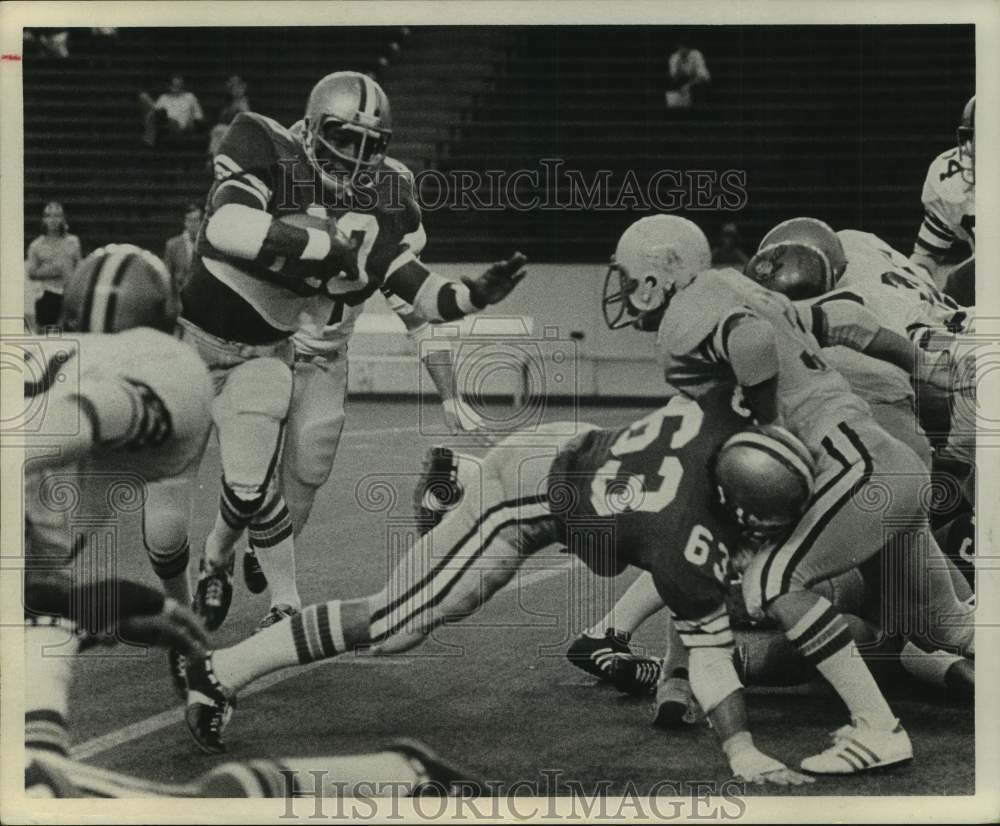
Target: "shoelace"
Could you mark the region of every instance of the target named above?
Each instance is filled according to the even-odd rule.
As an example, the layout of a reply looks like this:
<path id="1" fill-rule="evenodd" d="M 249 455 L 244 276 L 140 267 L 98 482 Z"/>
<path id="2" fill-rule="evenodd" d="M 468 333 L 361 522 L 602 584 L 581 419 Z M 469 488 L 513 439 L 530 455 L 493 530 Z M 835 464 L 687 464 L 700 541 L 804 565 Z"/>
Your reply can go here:
<path id="1" fill-rule="evenodd" d="M 639 685 L 647 689 L 656 685 L 660 675 L 660 668 L 657 663 L 646 660 L 640 660 L 635 663 L 635 669 L 633 677 L 634 681 Z"/>

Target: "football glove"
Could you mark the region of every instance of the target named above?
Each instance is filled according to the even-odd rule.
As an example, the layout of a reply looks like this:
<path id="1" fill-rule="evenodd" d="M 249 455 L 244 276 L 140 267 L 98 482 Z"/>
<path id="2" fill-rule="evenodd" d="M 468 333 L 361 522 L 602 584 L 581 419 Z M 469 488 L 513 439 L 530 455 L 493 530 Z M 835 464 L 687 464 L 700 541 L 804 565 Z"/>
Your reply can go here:
<path id="1" fill-rule="evenodd" d="M 475 279 L 465 277 L 463 281 L 469 289 L 471 299 L 476 306 L 483 307 L 498 303 L 508 296 L 527 273 L 525 265 L 527 260 L 523 253 L 517 252 L 509 259 L 493 263 L 482 275 Z"/>

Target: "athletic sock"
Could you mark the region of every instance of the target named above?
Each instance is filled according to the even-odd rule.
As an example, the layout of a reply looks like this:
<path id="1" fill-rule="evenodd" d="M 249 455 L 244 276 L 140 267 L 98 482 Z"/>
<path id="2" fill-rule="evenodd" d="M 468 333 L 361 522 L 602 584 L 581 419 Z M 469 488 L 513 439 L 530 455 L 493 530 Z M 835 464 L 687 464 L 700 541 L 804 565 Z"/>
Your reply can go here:
<path id="1" fill-rule="evenodd" d="M 819 597 L 816 602 L 794 626 L 785 633 L 787 637 L 796 647 L 808 663 L 814 666 L 832 686 L 845 703 L 853 719 L 877 729 L 893 730 L 898 723 L 869 669 L 863 660 L 844 619 L 825 598 Z"/>
<path id="2" fill-rule="evenodd" d="M 255 679 L 284 667 L 307 664 L 351 651 L 370 642 L 370 624 L 368 603 L 366 599 L 343 601 L 338 600 L 307 606 L 301 613 L 266 628 L 257 634 L 231 647 L 217 650 L 212 655 L 212 668 L 216 677 L 227 692 L 236 692 Z"/>
<path id="3" fill-rule="evenodd" d="M 283 498 L 279 493 L 251 520 L 248 533 L 250 545 L 267 580 L 271 606 L 287 605 L 297 609 L 301 609 L 301 598 L 297 589 L 293 531 L 289 512 Z"/>
<path id="4" fill-rule="evenodd" d="M 72 669 L 80 644 L 79 638 L 73 633 L 71 623 L 64 620 L 52 620 L 46 618 L 28 625 L 25 630 L 26 682 L 32 689 L 25 692 L 25 748 L 53 752 L 65 756 L 69 747 L 69 735 L 66 724 Z"/>
<path id="5" fill-rule="evenodd" d="M 587 637 L 604 638 L 607 629 L 613 628 L 620 633 L 631 635 L 651 616 L 663 608 L 665 604 L 656 589 L 652 575 L 644 571 L 631 585 L 602 620 L 584 632 Z"/>

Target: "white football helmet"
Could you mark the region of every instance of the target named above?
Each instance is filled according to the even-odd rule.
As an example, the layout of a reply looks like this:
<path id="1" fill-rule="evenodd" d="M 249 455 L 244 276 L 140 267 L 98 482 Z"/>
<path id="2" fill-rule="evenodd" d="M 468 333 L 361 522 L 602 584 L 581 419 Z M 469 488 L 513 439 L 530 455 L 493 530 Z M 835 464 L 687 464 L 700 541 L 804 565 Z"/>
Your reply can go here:
<path id="1" fill-rule="evenodd" d="M 707 237 L 693 222 L 675 215 L 657 214 L 640 219 L 628 227 L 619 240 L 606 277 L 602 307 L 606 323 L 612 330 L 631 326 L 643 327 L 643 321 L 666 305 L 674 293 L 690 284 L 693 278 L 711 266 L 711 253 Z"/>

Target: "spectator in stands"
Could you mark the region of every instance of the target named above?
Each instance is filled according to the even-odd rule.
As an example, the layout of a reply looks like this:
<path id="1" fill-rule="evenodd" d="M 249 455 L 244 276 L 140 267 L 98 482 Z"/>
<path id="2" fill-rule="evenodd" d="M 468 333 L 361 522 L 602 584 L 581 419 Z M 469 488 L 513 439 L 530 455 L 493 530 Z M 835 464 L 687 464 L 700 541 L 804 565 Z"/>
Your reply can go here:
<path id="1" fill-rule="evenodd" d="M 202 209 L 197 203 L 189 203 L 185 209 L 183 219 L 183 231 L 178 235 L 169 239 L 166 244 L 163 258 L 172 277 L 174 285 L 178 292 L 183 289 L 189 278 L 194 260 L 195 244 L 202 219 Z"/>
<path id="2" fill-rule="evenodd" d="M 741 236 L 737 225 L 732 222 L 727 222 L 721 227 L 716 239 L 716 243 L 712 250 L 712 268 L 717 269 L 732 267 L 742 271 L 745 267 L 749 260 L 748 255 L 741 249 Z"/>
<path id="3" fill-rule="evenodd" d="M 42 218 L 42 234 L 35 238 L 28 247 L 25 265 L 25 319 L 30 329 L 40 329 L 57 324 L 61 310 L 63 286 L 82 258 L 80 241 L 78 237 L 69 233 L 64 209 L 59 202 L 49 202 L 44 208 Z"/>
<path id="4" fill-rule="evenodd" d="M 146 92 L 140 93 L 140 103 L 143 109 L 145 126 L 143 142 L 152 148 L 161 142 L 176 145 L 188 145 L 200 137 L 200 129 L 204 120 L 203 112 L 197 97 L 191 92 L 184 89 L 184 78 L 179 75 L 172 75 L 168 91 L 160 95 L 155 104 Z"/>
<path id="5" fill-rule="evenodd" d="M 232 75 L 226 83 L 226 90 L 228 101 L 220 111 L 216 125 L 211 130 L 208 149 L 209 155 L 209 165 L 216 152 L 218 147 L 229 126 L 238 113 L 252 111 L 247 95 L 247 85 L 238 75 Z"/>
<path id="6" fill-rule="evenodd" d="M 65 58 L 69 57 L 69 33 L 66 29 L 46 28 L 35 28 L 33 29 L 25 29 L 23 33 L 23 40 L 27 51 L 32 51 L 40 57 L 50 57 Z"/>
<path id="7" fill-rule="evenodd" d="M 689 47 L 684 38 L 678 38 L 673 51 L 668 59 L 668 65 L 670 86 L 666 92 L 666 104 L 668 109 L 688 109 L 707 89 L 711 81 L 711 76 L 701 51 Z"/>

